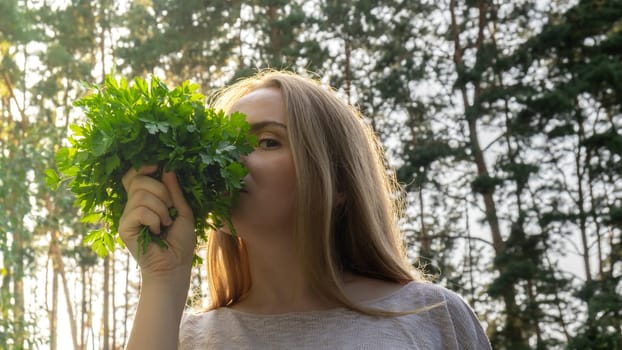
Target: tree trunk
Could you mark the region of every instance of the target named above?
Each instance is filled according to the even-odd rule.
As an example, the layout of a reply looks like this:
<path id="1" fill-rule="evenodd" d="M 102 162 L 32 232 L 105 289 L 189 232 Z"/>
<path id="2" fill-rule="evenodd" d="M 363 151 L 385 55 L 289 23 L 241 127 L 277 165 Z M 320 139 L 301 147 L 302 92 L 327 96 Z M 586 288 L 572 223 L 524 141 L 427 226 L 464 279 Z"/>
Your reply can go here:
<path id="1" fill-rule="evenodd" d="M 116 305 L 115 301 L 116 291 L 116 278 L 115 257 L 114 253 L 111 253 L 111 267 L 112 271 L 111 272 L 112 276 L 111 293 L 111 302 L 112 324 L 112 349 L 116 349 L 116 336 L 117 338 L 116 329 Z"/>
<path id="2" fill-rule="evenodd" d="M 270 5 L 268 8 L 268 15 L 270 27 L 270 41 L 272 52 L 273 61 L 272 63 L 275 68 L 281 68 L 282 63 L 281 56 L 281 51 L 280 34 L 279 29 L 276 25 L 278 18 L 277 12 L 278 8 L 274 5 Z"/>
<path id="3" fill-rule="evenodd" d="M 81 303 L 80 326 L 80 343 L 82 346 L 82 350 L 86 350 L 86 321 L 85 317 L 87 312 L 86 305 L 86 267 L 81 265 L 80 267 L 81 275 Z"/>
<path id="4" fill-rule="evenodd" d="M 594 233 L 596 237 L 597 249 L 598 278 L 601 281 L 605 278 L 604 267 L 605 262 L 604 257 L 602 237 L 601 226 L 600 220 L 598 218 L 598 214 L 595 209 L 599 206 L 595 197 L 594 192 L 594 180 L 591 172 L 588 172 L 588 191 L 590 199 L 591 213 L 592 213 L 595 229 Z M 591 152 L 587 151 L 586 157 L 585 164 L 590 164 L 591 160 Z"/>
<path id="5" fill-rule="evenodd" d="M 78 341 L 77 327 L 76 322 L 75 314 L 67 278 L 65 272 L 64 263 L 62 259 L 62 255 L 58 243 L 58 232 L 53 230 L 51 233 L 52 238 L 51 245 L 51 252 L 54 262 L 58 269 L 57 271 L 60 276 L 64 294 L 65 294 L 65 302 L 68 314 L 71 333 L 74 349 L 79 350 L 81 347 Z"/>
<path id="6" fill-rule="evenodd" d="M 540 326 L 539 320 L 535 318 L 533 325 L 536 337 L 536 349 L 544 349 L 545 347 L 542 336 L 542 332 Z M 536 296 L 535 286 L 534 285 L 533 280 L 529 279 L 527 282 L 527 288 L 528 295 L 530 302 L 534 304 L 537 303 Z"/>
<path id="7" fill-rule="evenodd" d="M 52 267 L 52 307 L 49 311 L 50 333 L 50 350 L 57 350 L 57 338 L 58 332 L 57 328 L 58 308 L 58 268 L 56 264 L 55 260 L 52 255 L 51 246 L 48 255 L 49 253 L 49 261 L 51 261 Z M 46 297 L 49 292 L 46 285 Z"/>
<path id="8" fill-rule="evenodd" d="M 350 38 L 346 32 L 344 39 L 345 61 L 344 67 L 345 79 L 345 88 L 346 96 L 348 104 L 351 104 L 351 84 L 352 80 L 351 73 L 351 47 Z"/>
<path id="9" fill-rule="evenodd" d="M 129 318 L 129 299 L 130 295 L 129 288 L 130 284 L 129 277 L 130 256 L 128 253 L 126 257 L 125 270 L 125 281 L 124 302 L 124 306 L 123 329 L 123 337 L 122 348 L 125 348 L 127 339 L 127 321 Z"/>
<path id="10" fill-rule="evenodd" d="M 423 191 L 423 187 L 421 184 L 418 189 L 419 205 L 420 234 L 419 240 L 421 252 L 424 257 L 429 259 L 433 257 L 430 256 L 431 248 L 431 244 L 428 235 L 424 220 L 425 217 Z"/>
<path id="11" fill-rule="evenodd" d="M 95 336 L 95 331 L 93 327 L 93 311 L 92 313 L 93 308 L 92 303 L 93 305 L 93 287 L 94 289 L 93 280 L 93 270 L 89 270 L 87 275 L 88 283 L 87 282 L 88 288 L 87 311 L 87 329 L 89 333 L 87 336 L 88 340 L 90 335 L 90 339 L 92 348 L 94 346 Z"/>
<path id="12" fill-rule="evenodd" d="M 109 303 L 110 298 L 109 289 L 110 284 L 109 280 L 110 278 L 109 263 L 109 254 L 104 260 L 103 300 L 104 300 L 102 320 L 103 326 L 103 350 L 110 350 L 109 336 L 110 338 L 109 319 L 110 310 Z M 102 69 L 101 73 L 102 75 L 102 84 L 105 80 L 106 73 L 105 40 L 105 8 L 104 4 L 105 0 L 100 0 L 99 5 L 99 21 L 101 29 L 99 36 L 99 44 L 100 62 Z"/>
<path id="13" fill-rule="evenodd" d="M 12 279 L 13 313 L 13 319 L 16 334 L 15 345 L 15 349 L 24 349 L 27 338 L 25 319 L 24 290 L 23 280 L 24 278 L 24 259 L 25 255 L 24 238 L 22 235 L 26 232 L 21 219 L 25 213 L 18 211 L 12 215 L 17 215 L 18 219 L 16 220 L 12 234 L 13 241 L 11 250 L 13 253 L 12 261 L 13 269 Z M 17 147 L 26 132 L 28 125 L 28 120 L 21 108 L 20 109 L 22 130 L 14 134 L 15 139 L 14 142 Z M 18 208 L 20 199 L 24 194 L 14 190 L 9 192 L 8 200 L 9 208 Z M 18 104 L 11 85 L 5 74 L 5 79 L 10 93 L 13 97 L 15 103 Z M 25 154 L 20 154 L 19 157 L 26 158 L 25 152 L 23 148 L 18 151 Z M 12 158 L 16 152 L 11 152 L 9 157 Z"/>
<path id="14" fill-rule="evenodd" d="M 575 156 L 575 162 L 578 188 L 577 192 L 578 196 L 576 204 L 579 211 L 579 226 L 582 245 L 583 250 L 582 255 L 585 272 L 586 280 L 589 283 L 592 279 L 592 275 L 590 263 L 590 247 L 587 230 L 587 215 L 585 209 L 585 198 L 583 186 L 585 171 L 582 162 L 582 143 L 585 138 L 585 134 L 583 118 L 580 111 L 577 111 L 576 114 L 579 131 L 577 135 L 577 148 Z"/>
<path id="15" fill-rule="evenodd" d="M 514 287 L 504 289 L 502 296 L 506 307 L 506 321 L 503 334 L 508 338 L 508 346 L 527 347 L 524 336 L 520 310 L 516 303 L 516 292 Z M 502 237 L 494 199 L 494 188 L 481 194 L 483 198 L 485 208 L 486 220 L 490 228 L 495 255 L 498 256 L 504 253 L 504 241 Z M 477 124 L 478 118 L 470 114 L 467 120 L 470 146 L 478 177 L 488 177 L 489 173 L 483 152 L 480 145 Z M 456 0 L 450 0 L 449 8 L 451 20 L 451 33 L 454 46 L 454 64 L 459 75 L 465 65 L 463 59 L 464 49 L 461 44 L 459 28 L 456 17 Z M 484 38 L 487 22 L 488 5 L 486 1 L 479 1 L 478 32 L 475 48 L 480 51 L 484 43 Z M 472 102 L 469 101 L 467 87 L 463 85 L 460 89 L 465 111 L 473 108 L 481 93 L 482 89 L 481 82 L 474 82 Z M 503 270 L 498 272 L 502 274 Z"/>
<path id="16" fill-rule="evenodd" d="M 7 74 L 3 73 L 2 72 L 2 77 L 6 87 L 9 93 L 9 96 L 13 99 L 21 118 L 21 124 L 22 130 L 27 130 L 29 120 L 25 112 L 24 108 L 20 106 L 20 103 L 15 95 L 14 91 L 13 86 Z"/>
<path id="17" fill-rule="evenodd" d="M 109 263 L 110 259 L 108 254 L 104 260 L 104 270 L 103 293 L 103 300 L 104 300 L 102 320 L 103 326 L 103 350 L 110 350 L 109 338 L 110 336 L 109 322 L 110 306 L 109 308 L 110 293 L 109 289 L 110 283 L 110 271 Z"/>

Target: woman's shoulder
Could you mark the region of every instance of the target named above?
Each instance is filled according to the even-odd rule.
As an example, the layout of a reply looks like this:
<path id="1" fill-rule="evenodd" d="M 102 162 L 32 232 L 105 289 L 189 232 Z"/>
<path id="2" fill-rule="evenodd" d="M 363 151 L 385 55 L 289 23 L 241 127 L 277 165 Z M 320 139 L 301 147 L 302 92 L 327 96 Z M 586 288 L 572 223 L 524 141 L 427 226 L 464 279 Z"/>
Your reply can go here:
<path id="1" fill-rule="evenodd" d="M 459 294 L 447 288 L 437 284 L 426 282 L 413 281 L 405 285 L 394 293 L 374 301 L 369 305 L 385 309 L 402 312 L 407 311 L 413 311 L 413 317 L 409 318 L 412 322 L 418 323 L 423 319 L 436 325 L 441 329 L 447 330 L 451 329 L 451 337 L 456 339 L 459 349 L 490 349 L 490 344 L 482 325 L 469 303 Z"/>
<path id="2" fill-rule="evenodd" d="M 184 327 L 191 330 L 195 328 L 201 328 L 205 326 L 205 323 L 216 322 L 223 322 L 223 316 L 226 316 L 223 310 L 227 308 L 222 308 L 210 309 L 198 307 L 191 308 L 187 308 L 184 312 L 182 316 L 181 323 Z"/>
<path id="3" fill-rule="evenodd" d="M 409 295 L 437 297 L 445 297 L 454 298 L 459 296 L 452 291 L 437 284 L 429 282 L 425 280 L 415 280 L 405 283 L 392 282 L 360 275 L 346 274 L 344 278 L 344 291 L 350 300 L 358 303 L 378 300 L 383 298 L 400 296 L 405 297 Z"/>
<path id="4" fill-rule="evenodd" d="M 395 286 L 392 289 L 388 288 L 378 297 L 365 299 L 362 301 L 366 304 L 387 304 L 408 305 L 415 306 L 419 308 L 435 304 L 456 304 L 465 303 L 460 295 L 440 285 L 425 281 L 412 281 L 405 284 L 392 284 Z"/>
<path id="5" fill-rule="evenodd" d="M 435 306 L 441 307 L 448 312 L 453 319 L 467 319 L 475 317 L 474 311 L 466 300 L 459 294 L 441 285 L 429 282 L 413 281 L 404 285 L 396 291 L 381 298 L 371 301 L 370 304 L 386 307 L 396 311 L 404 310 L 404 308 L 413 310 L 424 309 Z"/>

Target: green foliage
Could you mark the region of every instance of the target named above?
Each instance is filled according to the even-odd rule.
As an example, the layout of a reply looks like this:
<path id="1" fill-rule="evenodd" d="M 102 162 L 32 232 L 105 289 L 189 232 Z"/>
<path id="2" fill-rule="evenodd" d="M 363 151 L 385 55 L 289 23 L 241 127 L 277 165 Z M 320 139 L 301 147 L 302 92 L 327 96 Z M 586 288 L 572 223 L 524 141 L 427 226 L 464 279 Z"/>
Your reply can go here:
<path id="1" fill-rule="evenodd" d="M 473 192 L 481 194 L 486 194 L 493 193 L 496 187 L 502 184 L 503 180 L 499 178 L 493 177 L 486 175 L 480 175 L 475 178 L 471 183 L 471 185 Z"/>
<path id="2" fill-rule="evenodd" d="M 609 209 L 609 224 L 617 226 L 621 228 L 622 228 L 622 207 L 612 207 L 610 208 Z"/>
<path id="3" fill-rule="evenodd" d="M 426 135 L 426 138 L 417 138 L 414 145 L 404 155 L 404 165 L 397 170 L 397 175 L 400 182 L 407 183 L 409 187 L 416 188 L 432 180 L 428 178 L 428 172 L 433 163 L 449 158 L 462 158 L 465 154 L 464 149 L 451 147 L 448 140 L 436 139 L 431 135 Z"/>
<path id="4" fill-rule="evenodd" d="M 236 113 L 227 116 L 221 111 L 206 108 L 204 104 L 205 97 L 197 92 L 198 86 L 187 81 L 172 91 L 156 77 L 152 75 L 150 83 L 137 77 L 131 86 L 122 78 L 118 81 L 111 75 L 107 75 L 103 87 L 93 86 L 95 93 L 78 100 L 74 103 L 83 109 L 87 118 L 83 125 L 71 125 L 73 135 L 69 137 L 71 146 L 59 150 L 56 157 L 60 176 L 52 171 L 47 171 L 49 185 L 56 186 L 66 181 L 83 213 L 83 222 L 90 223 L 101 220 L 105 226 L 89 233 L 85 239 L 100 256 L 104 256 L 118 244 L 118 225 L 127 197 L 121 181 L 124 174 L 131 168 L 138 169 L 145 164 L 158 164 L 159 174 L 163 171 L 175 171 L 183 191 L 196 217 L 196 230 L 200 240 L 206 239 L 206 229 L 220 227 L 226 224 L 230 226 L 230 210 L 237 198 L 246 170 L 239 161 L 241 156 L 252 151 L 254 139 L 248 135 L 249 127 L 243 114 Z M 164 247 L 165 241 L 143 229 L 138 240 L 144 250 L 151 240 Z"/>
<path id="5" fill-rule="evenodd" d="M 507 288 L 511 288 L 522 280 L 533 280 L 538 274 L 542 264 L 543 244 L 547 237 L 543 234 L 535 235 L 527 235 L 522 227 L 523 223 L 519 221 L 512 224 L 510 235 L 506 241 L 503 252 L 495 257 L 494 263 L 498 268 L 501 273 L 497 279 L 489 286 L 489 294 L 494 297 L 502 296 L 504 292 Z"/>
<path id="6" fill-rule="evenodd" d="M 120 60 L 119 67 L 135 76 L 141 76 L 153 72 L 155 68 L 165 67 L 166 80 L 178 84 L 185 80 L 190 79 L 196 82 L 205 90 L 214 87 L 217 81 L 221 81 L 239 46 L 236 24 L 240 16 L 241 2 L 230 0 L 214 1 L 207 3 L 201 0 L 188 0 L 183 2 L 172 0 L 162 0 L 160 1 L 141 1 L 131 2 L 127 13 L 120 19 L 121 25 L 127 28 L 127 32 L 121 36 L 115 53 Z"/>
<path id="7" fill-rule="evenodd" d="M 611 128 L 606 131 L 601 133 L 596 133 L 592 135 L 585 139 L 584 144 L 588 149 L 599 150 L 607 150 L 612 154 L 616 154 L 622 156 L 622 136 L 613 128 Z"/>
<path id="8" fill-rule="evenodd" d="M 315 38 L 309 37 L 316 30 L 314 25 L 322 25 L 311 18 L 313 13 L 308 13 L 303 10 L 304 1 L 278 0 L 250 0 L 241 3 L 240 11 L 252 11 L 254 16 L 241 22 L 239 30 L 253 32 L 252 36 L 240 35 L 238 44 L 246 49 L 248 54 L 238 56 L 238 66 L 234 75 L 230 81 L 235 81 L 236 78 L 245 76 L 258 68 L 264 68 L 285 69 L 295 71 L 301 71 L 306 70 L 315 71 L 322 66 L 326 58 L 326 52 Z"/>
<path id="9" fill-rule="evenodd" d="M 588 281 L 584 285 L 575 295 L 588 304 L 588 320 L 586 326 L 568 343 L 568 349 L 618 349 L 622 347 L 622 335 L 620 332 L 620 319 L 622 319 L 622 296 L 616 289 L 620 282 L 620 277 L 607 279 L 600 281 Z"/>
<path id="10" fill-rule="evenodd" d="M 512 180 L 516 183 L 517 187 L 517 191 L 520 193 L 524 187 L 529 181 L 530 176 L 537 173 L 539 169 L 537 165 L 525 163 L 508 162 L 500 164 L 500 168 L 508 173 L 508 178 Z"/>
<path id="11" fill-rule="evenodd" d="M 562 235 L 581 236 L 583 242 L 579 250 L 584 255 L 586 280 L 579 292 L 574 294 L 587 309 L 587 317 L 577 333 L 569 336 L 565 343 L 572 349 L 611 349 L 620 347 L 620 329 L 619 297 L 620 279 L 614 240 L 609 245 L 610 253 L 596 252 L 592 247 L 598 242 L 600 251 L 609 231 L 614 237 L 620 229 L 615 227 L 616 203 L 620 189 L 618 185 L 622 171 L 619 160 L 622 148 L 619 135 L 622 92 L 619 53 L 622 48 L 620 39 L 622 11 L 622 1 L 581 0 L 559 15 L 550 15 L 540 33 L 531 37 L 506 59 L 513 68 L 523 71 L 523 78 L 512 78 L 520 82 L 509 88 L 515 90 L 514 100 L 521 104 L 510 123 L 510 133 L 521 136 L 524 143 L 515 142 L 534 154 L 542 152 L 536 159 L 542 159 L 533 173 L 538 175 L 539 181 L 531 181 L 530 168 L 521 174 L 506 168 L 516 179 L 518 188 L 524 188 L 535 197 L 530 209 L 538 213 L 538 220 L 543 236 L 542 245 L 548 248 L 560 244 Z M 495 261 L 497 265 L 506 269 L 491 287 L 491 294 L 502 291 L 513 279 L 517 284 L 522 278 L 538 285 L 541 273 L 532 274 L 528 266 L 520 266 L 518 272 L 509 261 L 526 262 L 522 256 L 511 255 L 504 259 Z M 564 289 L 564 284 L 553 280 L 556 291 L 541 284 L 537 287 L 546 295 L 559 295 Z M 537 257 L 538 253 L 521 243 L 518 250 Z M 529 138 L 547 142 L 541 148 L 527 143 Z M 529 75 L 539 70 L 547 74 L 535 80 Z M 537 266 L 544 266 L 543 262 L 536 260 Z M 506 250 L 512 246 L 508 240 Z M 573 159 L 572 165 L 565 161 Z M 598 264 L 598 275 L 594 272 Z"/>
<path id="12" fill-rule="evenodd" d="M 10 42 L 26 42 L 32 38 L 31 28 L 28 16 L 22 7 L 19 1 L 15 0 L 3 0 L 0 4 L 0 44 L 5 41 Z M 3 49 L 1 44 L 0 46 L 0 50 Z"/>

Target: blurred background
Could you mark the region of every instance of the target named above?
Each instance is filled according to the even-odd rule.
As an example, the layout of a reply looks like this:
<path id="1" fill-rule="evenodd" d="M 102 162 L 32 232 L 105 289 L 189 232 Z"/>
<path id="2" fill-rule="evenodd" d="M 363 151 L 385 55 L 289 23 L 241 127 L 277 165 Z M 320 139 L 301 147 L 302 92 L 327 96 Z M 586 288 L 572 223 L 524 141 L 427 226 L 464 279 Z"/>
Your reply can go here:
<path id="1" fill-rule="evenodd" d="M 139 270 L 122 249 L 101 260 L 81 240 L 94 225 L 81 222 L 70 192 L 47 189 L 44 170 L 54 166 L 54 153 L 66 138 L 69 123 L 79 122 L 82 114 L 71 103 L 87 92 L 82 82 L 101 83 L 105 74 L 113 71 L 130 79 L 156 74 L 171 87 L 189 79 L 199 84 L 205 94 L 265 67 L 291 70 L 319 78 L 360 109 L 387 148 L 387 163 L 404 185 L 405 213 L 402 223 L 410 259 L 441 284 L 462 294 L 478 313 L 495 349 L 622 349 L 622 1 L 500 0 L 184 0 L 74 0 L 0 0 L 0 349 L 123 349 L 138 296 Z M 195 268 L 190 299 L 204 304 L 207 292 L 203 267 Z"/>

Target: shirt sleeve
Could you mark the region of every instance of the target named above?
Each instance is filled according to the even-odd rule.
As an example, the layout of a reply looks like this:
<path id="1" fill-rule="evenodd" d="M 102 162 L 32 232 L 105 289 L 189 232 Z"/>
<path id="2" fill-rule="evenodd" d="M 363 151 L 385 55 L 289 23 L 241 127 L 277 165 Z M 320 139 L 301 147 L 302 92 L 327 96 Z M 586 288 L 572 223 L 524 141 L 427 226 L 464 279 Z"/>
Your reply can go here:
<path id="1" fill-rule="evenodd" d="M 452 320 L 458 343 L 459 349 L 470 350 L 492 350 L 491 345 L 480 322 L 472 309 L 461 296 L 451 291 L 447 290 L 446 295 L 447 308 Z"/>

